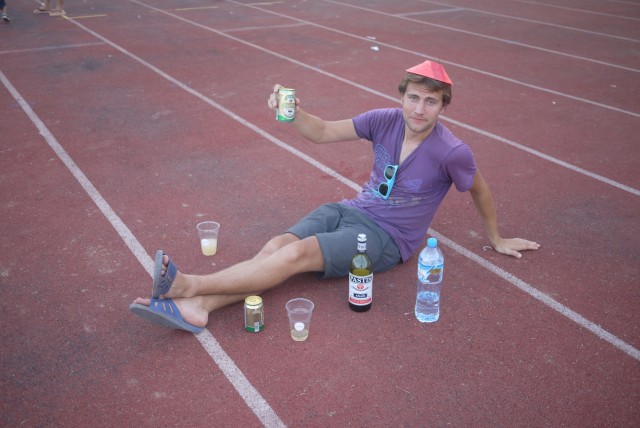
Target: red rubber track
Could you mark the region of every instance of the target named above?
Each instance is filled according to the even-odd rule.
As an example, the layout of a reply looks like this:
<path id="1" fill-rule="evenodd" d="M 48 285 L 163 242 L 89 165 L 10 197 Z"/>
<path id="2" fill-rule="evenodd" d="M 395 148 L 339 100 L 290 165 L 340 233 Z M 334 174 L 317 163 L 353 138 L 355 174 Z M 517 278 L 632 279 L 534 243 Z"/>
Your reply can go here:
<path id="1" fill-rule="evenodd" d="M 493 0 L 393 1 L 148 1 L 67 2 L 68 19 L 31 14 L 37 2 L 9 1 L 10 24 L 0 26 L 0 233 L 1 338 L 0 355 L 0 426 L 263 426 L 637 426 L 640 422 L 640 150 L 637 143 L 640 127 L 640 3 L 566 0 L 558 2 Z M 367 179 L 373 155 L 364 141 L 314 146 L 296 134 L 290 125 L 277 123 L 265 103 L 275 82 L 296 88 L 305 110 L 327 119 L 344 119 L 372 108 L 398 106 L 397 84 L 405 69 L 429 57 L 441 61 L 454 81 L 453 102 L 442 121 L 470 145 L 495 197 L 502 234 L 537 240 L 543 247 L 518 260 L 491 252 L 469 195 L 451 191 L 430 227 L 443 243 L 446 263 L 441 320 L 425 326 L 414 319 L 416 257 L 390 272 L 375 275 L 374 308 L 360 315 L 348 310 L 346 280 L 322 280 L 311 274 L 296 277 L 264 295 L 267 330 L 255 335 L 244 332 L 242 304 L 212 312 L 205 336 L 158 328 L 130 314 L 127 307 L 136 296 L 149 296 L 151 258 L 159 247 L 169 253 L 183 273 L 210 273 L 251 257 L 271 237 L 283 231 L 320 203 L 350 198 Z M 316 303 L 308 342 L 295 343 L 290 339 L 284 304 L 293 297 L 307 297 Z M 217 256 L 201 256 L 194 225 L 205 218 L 222 223 Z"/>

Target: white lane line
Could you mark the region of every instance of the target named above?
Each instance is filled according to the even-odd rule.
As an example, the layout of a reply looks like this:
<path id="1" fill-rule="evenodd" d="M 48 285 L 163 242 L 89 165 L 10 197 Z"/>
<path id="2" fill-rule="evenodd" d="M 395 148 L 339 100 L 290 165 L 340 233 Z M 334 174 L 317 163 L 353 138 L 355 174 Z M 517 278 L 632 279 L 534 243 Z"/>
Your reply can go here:
<path id="1" fill-rule="evenodd" d="M 251 384 L 247 378 L 223 349 L 207 328 L 203 332 L 196 335 L 201 344 L 212 358 L 227 378 L 234 386 L 247 405 L 250 407 L 265 427 L 281 428 L 286 426 L 267 402 Z"/>
<path id="2" fill-rule="evenodd" d="M 495 41 L 513 46 L 521 46 L 524 48 L 539 50 L 539 51 L 595 63 L 638 73 L 640 73 L 638 69 L 599 60 L 591 58 L 551 49 L 543 48 L 539 46 L 523 43 L 484 34 L 449 26 L 402 16 L 379 11 L 365 7 L 352 5 L 332 0 L 323 0 L 326 2 L 362 10 L 369 12 L 394 18 L 402 19 L 431 27 L 441 28 L 441 29 L 458 33 L 468 34 L 472 36 Z M 640 42 L 639 40 L 616 36 L 584 30 L 577 28 L 571 28 L 575 31 L 579 31 L 593 34 L 598 36 L 614 38 L 632 42 Z M 537 24 L 546 24 L 542 22 Z"/>
<path id="3" fill-rule="evenodd" d="M 100 194 L 90 181 L 58 142 L 45 125 L 6 77 L 2 71 L 0 71 L 0 80 L 33 123 L 52 149 L 58 156 L 111 224 L 122 238 L 127 246 L 131 251 L 150 276 L 153 276 L 153 270 L 154 262 L 128 228 L 115 212 L 111 208 L 107 202 Z"/>
<path id="4" fill-rule="evenodd" d="M 524 151 L 575 172 L 591 178 L 637 196 L 640 196 L 640 190 L 605 177 L 556 158 L 534 149 L 483 130 L 447 117 L 443 117 L 443 119 L 456 125 L 474 132 L 488 137 Z"/>
<path id="5" fill-rule="evenodd" d="M 95 42 L 93 43 L 71 44 L 66 45 L 62 45 L 48 46 L 35 48 L 12 50 L 6 50 L 0 51 L 0 55 L 20 53 L 37 52 L 53 50 L 64 49 L 87 47 L 98 46 L 105 44 L 101 42 Z"/>
<path id="6" fill-rule="evenodd" d="M 456 243 L 430 228 L 429 232 L 445 245 L 462 255 L 474 261 L 531 296 L 573 321 L 580 326 L 590 331 L 600 338 L 606 341 L 635 359 L 640 361 L 640 350 L 625 342 L 593 322 L 558 302 L 529 284 Z"/>
<path id="7" fill-rule="evenodd" d="M 177 19 L 194 26 L 256 49 L 309 70 L 313 71 L 367 92 L 397 103 L 399 97 L 393 97 L 368 87 L 302 62 L 234 36 L 163 10 L 136 0 L 128 0 L 131 2 Z M 549 161 L 578 173 L 582 174 L 640 197 L 640 190 L 591 172 L 521 144 L 447 117 L 443 114 L 440 118 L 463 128 L 527 152 L 533 155 Z M 231 0 L 226 1 L 243 6 L 248 6 Z M 369 41 L 368 39 L 362 37 L 350 35 L 350 36 Z M 208 99 L 202 99 L 206 102 L 216 103 Z M 194 90 L 193 95 L 200 96 Z M 224 107 L 213 106 L 222 110 Z M 229 111 L 228 115 L 236 115 Z M 288 16 L 274 13 L 288 18 Z M 296 149 L 286 148 L 291 151 Z M 427 57 L 433 59 L 437 58 Z"/>
<path id="8" fill-rule="evenodd" d="M 111 224 L 140 263 L 152 278 L 154 262 L 130 230 L 113 210 L 108 203 L 64 149 L 4 74 L 0 70 L 0 80 L 33 123 L 51 148 L 55 152 L 92 200 Z M 265 427 L 284 427 L 285 425 L 256 389 L 250 383 L 208 330 L 204 331 L 196 336 L 209 355 L 216 363 L 227 378 Z M 74 22 L 69 17 L 68 20 Z"/>
<path id="9" fill-rule="evenodd" d="M 465 7 L 460 7 L 461 9 L 470 11 L 481 14 L 503 17 L 504 18 L 526 22 L 547 26 L 564 29 L 572 31 L 585 33 L 587 34 L 633 42 L 638 43 L 640 40 L 636 39 L 588 30 L 585 29 L 547 22 L 518 17 L 518 16 L 502 14 L 494 12 L 489 12 L 485 10 Z M 454 5 L 428 0 L 421 0 L 422 2 L 427 3 L 450 7 L 459 7 L 458 5 Z M 575 11 L 580 13 L 583 11 Z"/>
<path id="10" fill-rule="evenodd" d="M 514 1 L 523 3 L 527 3 L 550 8 L 554 8 L 566 10 L 574 12 L 604 16 L 611 17 L 619 19 L 627 20 L 640 21 L 640 19 L 632 17 L 590 10 L 567 7 L 542 2 L 527 0 L 514 0 Z M 624 2 L 619 2 L 622 3 L 633 4 L 634 6 L 638 6 L 638 3 Z"/>
<path id="11" fill-rule="evenodd" d="M 393 14 L 393 16 L 406 17 L 420 15 L 427 15 L 447 13 L 461 11 L 459 10 L 464 10 L 464 8 L 456 7 L 454 8 L 441 9 L 435 10 L 421 11 L 405 13 L 401 13 Z"/>
<path id="12" fill-rule="evenodd" d="M 608 105 L 601 102 L 591 100 L 531 84 L 494 73 L 489 72 L 440 58 L 436 58 L 425 53 L 411 50 L 377 40 L 376 43 L 379 46 L 384 46 L 394 50 L 411 54 L 427 59 L 431 59 L 446 64 L 504 81 L 561 97 L 574 100 L 601 108 L 625 114 L 636 117 L 640 117 L 639 113 Z M 364 36 L 360 36 L 340 30 L 280 13 L 231 0 L 227 0 L 227 2 L 241 6 L 252 8 L 271 14 L 307 24 L 312 26 L 367 42 L 372 42 Z M 391 17 L 395 16 L 373 10 L 328 0 L 323 0 L 327 2 L 361 9 Z M 601 63 L 600 61 L 582 57 L 574 56 L 569 54 L 550 51 L 550 53 L 555 53 L 587 61 Z M 136 0 L 128 0 L 130 1 L 156 10 L 160 12 L 170 14 L 164 11 L 152 7 Z M 626 67 L 608 63 L 602 63 L 602 64 L 612 67 L 627 69 Z M 401 18 L 424 24 L 426 22 L 407 18 Z M 204 28 L 208 28 L 199 24 L 191 22 L 192 24 Z M 630 68 L 629 71 L 640 72 L 640 70 Z M 225 34 L 217 30 L 210 29 L 210 31 Z M 511 41 L 507 41 L 511 44 L 518 44 Z M 546 50 L 541 48 L 531 47 L 541 50 Z M 434 26 L 440 26 L 435 24 L 427 24 Z M 473 34 L 479 36 L 486 37 L 479 34 Z"/>
<path id="13" fill-rule="evenodd" d="M 240 32 L 244 32 L 258 30 L 264 30 L 266 27 L 270 30 L 275 30 L 279 29 L 297 27 L 304 26 L 307 24 L 301 23 L 295 23 L 291 24 L 273 25 L 268 27 L 262 26 L 238 27 L 233 28 L 225 29 L 225 33 Z"/>
<path id="14" fill-rule="evenodd" d="M 430 229 L 433 234 L 437 234 L 445 244 L 489 270 L 573 321 L 637 360 L 640 360 L 640 351 L 548 296 L 518 278 L 436 232 Z M 360 186 L 328 167 L 287 144 L 202 94 L 130 52 L 81 24 L 69 19 L 78 26 L 156 73 L 167 80 L 215 108 L 229 117 L 300 158 L 352 188 L 357 192 L 361 190 Z M 251 407 L 252 403 L 247 403 L 264 424 L 269 419 L 258 413 L 262 409 Z M 221 348 L 219 352 L 224 352 Z M 254 388 L 250 385 L 246 387 Z"/>

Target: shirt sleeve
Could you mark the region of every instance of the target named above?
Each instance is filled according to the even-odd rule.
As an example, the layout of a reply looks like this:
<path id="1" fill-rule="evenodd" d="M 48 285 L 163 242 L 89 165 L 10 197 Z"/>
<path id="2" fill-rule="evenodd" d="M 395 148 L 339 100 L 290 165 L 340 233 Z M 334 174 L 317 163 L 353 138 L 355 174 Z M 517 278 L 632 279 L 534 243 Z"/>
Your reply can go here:
<path id="1" fill-rule="evenodd" d="M 397 114 L 397 109 L 376 109 L 368 111 L 357 116 L 352 119 L 353 124 L 357 135 L 361 138 L 371 141 L 373 141 L 376 136 L 389 131 L 394 127 Z"/>
<path id="2" fill-rule="evenodd" d="M 353 124 L 357 135 L 361 138 L 371 140 L 371 131 L 368 125 L 368 113 L 362 113 L 352 119 Z"/>
<path id="3" fill-rule="evenodd" d="M 472 187 L 475 174 L 477 168 L 473 154 L 471 150 L 466 144 L 462 143 L 449 153 L 445 161 L 444 166 L 446 172 L 451 178 L 456 188 L 460 192 L 466 192 Z"/>

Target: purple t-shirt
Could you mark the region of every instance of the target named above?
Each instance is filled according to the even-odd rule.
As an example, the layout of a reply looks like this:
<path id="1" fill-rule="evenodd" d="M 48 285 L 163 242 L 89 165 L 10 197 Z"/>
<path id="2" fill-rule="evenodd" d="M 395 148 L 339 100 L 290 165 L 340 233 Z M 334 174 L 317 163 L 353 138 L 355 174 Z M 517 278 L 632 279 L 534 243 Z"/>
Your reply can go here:
<path id="1" fill-rule="evenodd" d="M 394 185 L 388 199 L 381 198 L 375 191 L 383 180 L 383 171 L 387 164 L 398 165 L 404 136 L 404 121 L 401 109 L 397 108 L 370 110 L 354 118 L 353 123 L 358 136 L 373 142 L 374 162 L 369 181 L 364 185 L 362 190 L 355 198 L 340 202 L 345 205 L 355 207 L 369 216 L 394 239 L 399 248 L 403 261 L 407 261 L 419 247 L 440 204 L 453 183 L 460 192 L 468 191 L 472 185 L 476 167 L 472 152 L 468 146 L 453 135 L 445 126 L 438 122 L 427 138 L 399 165 Z"/>

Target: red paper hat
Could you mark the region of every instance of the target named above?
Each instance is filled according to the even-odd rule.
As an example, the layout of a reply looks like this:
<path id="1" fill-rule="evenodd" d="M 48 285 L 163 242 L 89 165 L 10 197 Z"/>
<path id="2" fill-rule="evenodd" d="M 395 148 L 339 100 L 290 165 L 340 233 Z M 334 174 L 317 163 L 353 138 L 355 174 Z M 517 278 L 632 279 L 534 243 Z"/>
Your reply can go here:
<path id="1" fill-rule="evenodd" d="M 415 66 L 406 70 L 408 72 L 416 74 L 437 80 L 451 85 L 452 83 L 443 66 L 439 63 L 427 60 L 421 64 Z"/>

